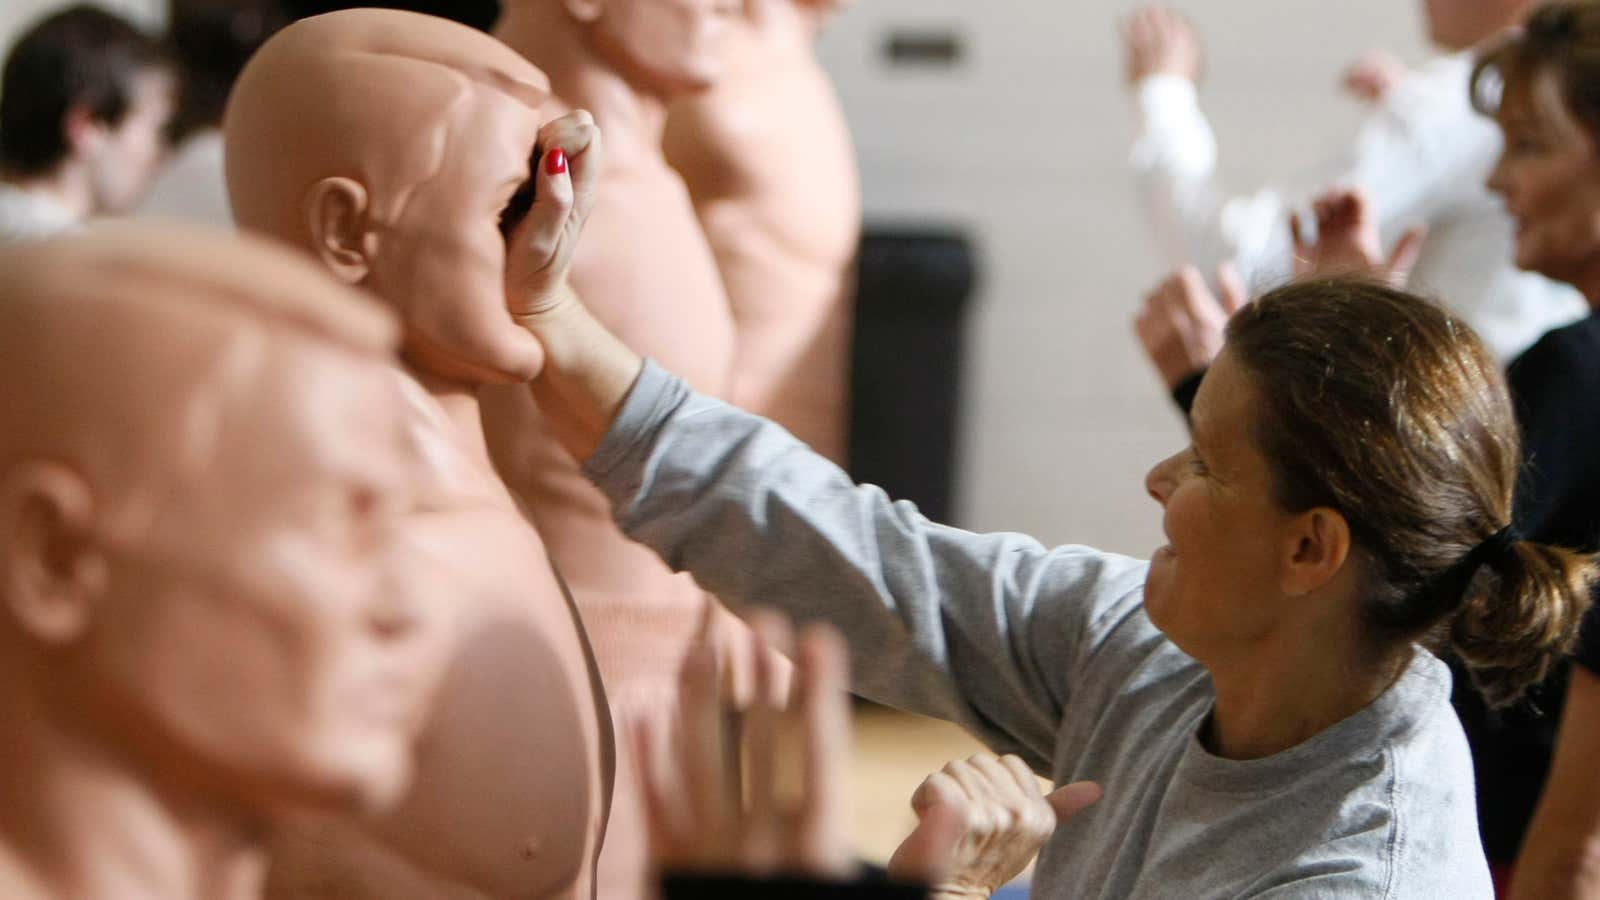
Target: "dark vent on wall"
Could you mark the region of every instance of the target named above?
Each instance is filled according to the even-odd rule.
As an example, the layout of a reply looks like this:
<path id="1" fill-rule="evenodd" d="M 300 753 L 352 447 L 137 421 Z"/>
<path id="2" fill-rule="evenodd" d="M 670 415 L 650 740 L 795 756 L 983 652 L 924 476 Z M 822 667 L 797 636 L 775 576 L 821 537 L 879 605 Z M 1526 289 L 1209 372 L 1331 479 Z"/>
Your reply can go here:
<path id="1" fill-rule="evenodd" d="M 962 64 L 966 55 L 965 37 L 957 28 L 905 28 L 891 31 L 886 39 L 885 50 L 888 63 L 895 67 L 951 68 Z"/>

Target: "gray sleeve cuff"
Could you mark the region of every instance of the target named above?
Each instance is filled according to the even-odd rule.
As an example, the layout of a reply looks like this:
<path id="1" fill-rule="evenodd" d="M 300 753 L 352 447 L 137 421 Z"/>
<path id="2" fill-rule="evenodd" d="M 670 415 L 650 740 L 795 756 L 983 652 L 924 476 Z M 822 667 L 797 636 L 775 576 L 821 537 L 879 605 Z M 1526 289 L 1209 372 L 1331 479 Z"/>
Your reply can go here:
<path id="1" fill-rule="evenodd" d="M 646 358 L 642 367 L 606 435 L 582 467 L 583 474 L 611 495 L 620 487 L 630 492 L 638 489 L 640 479 L 626 464 L 632 461 L 637 468 L 647 459 L 655 439 L 665 424 L 692 394 L 686 382 Z"/>

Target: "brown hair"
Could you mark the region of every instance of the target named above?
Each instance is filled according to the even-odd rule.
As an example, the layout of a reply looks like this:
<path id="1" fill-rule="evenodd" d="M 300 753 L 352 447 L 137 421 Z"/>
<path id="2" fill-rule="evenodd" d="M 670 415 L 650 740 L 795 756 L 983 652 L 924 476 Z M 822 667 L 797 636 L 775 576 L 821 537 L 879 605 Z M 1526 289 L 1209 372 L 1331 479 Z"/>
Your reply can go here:
<path id="1" fill-rule="evenodd" d="M 1480 55 L 1471 78 L 1471 98 L 1477 111 L 1492 117 L 1498 112 L 1506 88 L 1527 85 L 1541 72 L 1551 71 L 1558 80 L 1567 109 L 1595 139 L 1600 140 L 1600 4 L 1591 0 L 1555 0 L 1536 9 L 1518 30 Z"/>
<path id="2" fill-rule="evenodd" d="M 24 177 L 53 173 L 72 152 L 65 135 L 64 120 L 74 107 L 83 107 L 94 120 L 115 128 L 132 109 L 135 78 L 147 71 L 172 69 L 161 42 L 126 19 L 89 4 L 77 4 L 39 20 L 20 37 L 6 59 L 0 78 L 0 166 Z"/>
<path id="3" fill-rule="evenodd" d="M 1593 558 L 1505 536 L 1502 553 L 1479 550 L 1508 526 L 1521 455 L 1516 424 L 1504 377 L 1473 331 L 1434 303 L 1375 282 L 1353 279 L 1302 281 L 1269 293 L 1237 314 L 1228 326 L 1227 347 L 1248 374 L 1262 401 L 1254 435 L 1272 470 L 1277 501 L 1291 513 L 1329 506 L 1346 519 L 1366 581 L 1363 614 L 1385 649 L 1420 639 L 1455 650 L 1492 706 L 1512 704 L 1571 650 L 1590 599 Z"/>

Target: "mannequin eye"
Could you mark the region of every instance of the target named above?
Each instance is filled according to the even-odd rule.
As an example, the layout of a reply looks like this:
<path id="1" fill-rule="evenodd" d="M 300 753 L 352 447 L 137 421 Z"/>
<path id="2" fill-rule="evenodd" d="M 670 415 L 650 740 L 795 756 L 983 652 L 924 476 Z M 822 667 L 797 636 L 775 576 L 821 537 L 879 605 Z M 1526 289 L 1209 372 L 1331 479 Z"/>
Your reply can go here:
<path id="1" fill-rule="evenodd" d="M 539 162 L 543 151 L 536 144 L 530 159 L 528 180 L 516 190 L 500 216 L 499 229 L 504 239 L 509 241 L 516 229 L 528 215 L 536 199 L 535 189 Z"/>

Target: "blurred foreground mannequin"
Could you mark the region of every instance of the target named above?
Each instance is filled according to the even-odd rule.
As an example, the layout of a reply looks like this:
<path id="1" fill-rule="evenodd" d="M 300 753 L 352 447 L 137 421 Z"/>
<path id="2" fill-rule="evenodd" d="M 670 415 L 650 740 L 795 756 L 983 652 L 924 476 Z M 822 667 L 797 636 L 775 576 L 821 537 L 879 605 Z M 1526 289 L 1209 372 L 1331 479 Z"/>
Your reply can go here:
<path id="1" fill-rule="evenodd" d="M 731 402 L 781 423 L 814 449 L 841 463 L 847 449 L 851 269 L 859 240 L 861 209 L 859 178 L 847 126 L 835 92 L 813 49 L 817 32 L 840 4 L 835 0 L 751 0 L 729 37 L 728 72 L 708 91 L 680 101 L 671 108 L 665 144 L 668 159 L 684 176 L 722 273 L 735 316 L 737 342 Z"/>
<path id="2" fill-rule="evenodd" d="M 558 106 L 590 110 L 605 137 L 606 159 L 596 204 L 573 268 L 572 285 L 598 317 L 630 346 L 681 373 L 700 390 L 725 395 L 735 351 L 732 317 L 715 263 L 681 179 L 666 163 L 661 148 L 668 100 L 712 84 L 722 69 L 721 47 L 735 5 L 728 0 L 512 0 L 495 33 L 549 75 Z M 513 490 L 525 501 L 572 590 L 595 648 L 614 715 L 670 710 L 676 693 L 676 673 L 688 648 L 707 623 L 722 636 L 742 632 L 743 627 L 705 595 L 687 575 L 674 575 L 650 551 L 626 539 L 613 523 L 605 500 L 551 435 L 524 387 L 491 390 L 485 397 L 485 424 L 494 458 Z M 645 894 L 643 827 L 630 765 L 619 764 L 617 797 L 602 859 L 601 896 L 634 900 Z"/>
<path id="3" fill-rule="evenodd" d="M 911 801 L 920 823 L 888 862 L 888 879 L 864 877 L 847 843 L 845 818 L 850 742 L 848 651 L 838 633 L 826 625 L 811 625 L 798 636 L 784 617 L 763 611 L 751 616 L 755 632 L 754 699 L 738 727 L 732 727 L 718 683 L 716 659 L 706 646 L 693 647 L 680 676 L 681 713 L 670 723 L 638 719 L 629 732 L 643 773 L 653 860 L 668 900 L 764 897 L 785 900 L 916 900 L 982 900 L 1019 875 L 1058 826 L 1101 797 L 1099 785 L 1077 781 L 1042 796 L 1039 781 L 1018 756 L 982 753 L 947 765 L 923 781 Z M 785 707 L 775 693 L 764 647 L 774 647 L 795 661 L 796 698 Z"/>
<path id="4" fill-rule="evenodd" d="M 442 559 L 422 532 L 402 527 L 397 513 L 411 506 L 416 460 L 400 429 L 402 401 L 387 370 L 396 334 L 388 317 L 282 250 L 188 231 L 114 231 L 0 252 L 0 410 L 0 722 L 0 895 L 12 900 L 244 900 L 258 896 L 266 861 L 264 826 L 284 814 L 314 810 L 355 813 L 387 808 L 400 798 L 412 771 L 411 748 L 448 654 L 450 630 L 433 597 Z"/>
<path id="5" fill-rule="evenodd" d="M 1292 273 L 1293 246 L 1288 219 L 1312 196 L 1335 184 L 1364 189 L 1375 201 L 1385 248 L 1394 248 L 1407 230 L 1419 225 L 1428 229 L 1411 286 L 1444 299 L 1482 336 L 1501 363 L 1511 360 L 1546 331 L 1582 316 L 1583 303 L 1575 292 L 1511 265 L 1512 223 L 1483 185 L 1502 146 L 1494 127 L 1473 110 L 1468 91 L 1472 49 L 1514 25 L 1533 4 L 1530 0 L 1425 0 L 1423 5 L 1432 41 L 1448 54 L 1409 74 L 1365 66 L 1350 85 L 1372 103 L 1372 110 L 1345 150 L 1310 173 L 1310 180 L 1295 187 L 1267 186 L 1253 192 L 1230 193 L 1219 180 L 1217 143 L 1196 96 L 1203 55 L 1197 33 L 1178 13 L 1152 6 L 1133 15 L 1126 27 L 1128 78 L 1133 89 L 1139 129 L 1131 156 L 1166 269 L 1192 263 L 1208 275 L 1218 264 L 1231 261 L 1252 292 L 1275 286 Z M 1169 388 L 1179 383 L 1164 372 Z"/>
<path id="6" fill-rule="evenodd" d="M 179 68 L 178 110 L 169 132 L 175 149 L 138 210 L 143 215 L 200 223 L 225 228 L 234 227 L 225 184 L 221 127 L 226 100 L 234 82 L 251 56 L 269 37 L 288 22 L 288 16 L 279 0 L 171 0 L 167 3 L 169 43 Z"/>
<path id="7" fill-rule="evenodd" d="M 164 151 L 164 131 L 173 112 L 173 74 L 158 41 L 119 16 L 82 3 L 43 18 L 20 37 L 7 58 L 0 86 L 0 242 L 34 239 L 77 229 L 91 216 L 124 212 L 136 204 L 155 176 Z"/>
<path id="8" fill-rule="evenodd" d="M 485 34 L 441 19 L 388 10 L 351 10 L 300 21 L 271 39 L 240 77 L 225 120 L 229 187 L 240 228 L 270 233 L 308 251 L 340 280 L 374 290 L 403 319 L 405 369 L 430 393 L 414 398 L 409 424 L 448 435 L 448 452 L 431 460 L 443 474 L 470 487 L 478 503 L 462 521 L 461 558 L 473 560 L 473 591 L 457 597 L 463 637 L 433 721 L 421 741 L 414 789 L 394 814 L 371 828 L 328 822 L 286 839 L 274 863 L 272 893 L 289 897 L 589 897 L 609 799 L 613 761 L 609 716 L 584 633 L 536 533 L 495 474 L 485 448 L 476 393 L 483 383 L 523 381 L 536 373 L 543 357 L 533 339 L 514 325 L 507 308 L 507 244 L 499 226 L 508 202 L 526 181 L 549 86 L 538 70 Z M 546 169 L 541 192 L 553 197 Z M 528 220 L 542 223 L 542 206 Z"/>

